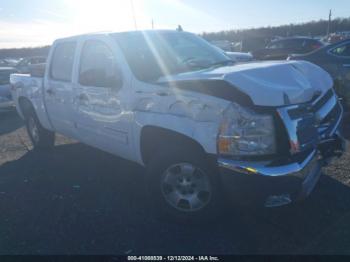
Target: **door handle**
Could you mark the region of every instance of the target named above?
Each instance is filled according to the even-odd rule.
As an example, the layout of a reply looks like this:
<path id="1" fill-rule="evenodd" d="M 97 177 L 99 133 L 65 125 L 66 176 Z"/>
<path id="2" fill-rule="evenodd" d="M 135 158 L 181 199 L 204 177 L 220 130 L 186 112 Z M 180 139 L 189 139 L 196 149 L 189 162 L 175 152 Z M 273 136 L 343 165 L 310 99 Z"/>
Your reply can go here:
<path id="1" fill-rule="evenodd" d="M 48 89 L 46 90 L 47 94 L 52 95 L 56 94 L 55 93 L 52 89 Z"/>

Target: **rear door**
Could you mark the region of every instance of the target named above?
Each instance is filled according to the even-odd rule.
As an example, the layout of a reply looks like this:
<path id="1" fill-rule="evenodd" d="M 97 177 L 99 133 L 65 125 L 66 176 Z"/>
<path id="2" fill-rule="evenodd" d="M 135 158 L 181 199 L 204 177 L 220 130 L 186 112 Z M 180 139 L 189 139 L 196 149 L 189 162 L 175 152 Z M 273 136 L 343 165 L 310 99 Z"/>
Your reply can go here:
<path id="1" fill-rule="evenodd" d="M 54 48 L 51 55 L 51 63 L 47 71 L 44 84 L 45 93 L 44 93 L 47 112 L 52 125 L 56 131 L 70 137 L 75 137 L 73 121 L 73 111 L 72 79 L 77 43 L 74 41 L 65 41 L 56 43 L 53 48 Z"/>

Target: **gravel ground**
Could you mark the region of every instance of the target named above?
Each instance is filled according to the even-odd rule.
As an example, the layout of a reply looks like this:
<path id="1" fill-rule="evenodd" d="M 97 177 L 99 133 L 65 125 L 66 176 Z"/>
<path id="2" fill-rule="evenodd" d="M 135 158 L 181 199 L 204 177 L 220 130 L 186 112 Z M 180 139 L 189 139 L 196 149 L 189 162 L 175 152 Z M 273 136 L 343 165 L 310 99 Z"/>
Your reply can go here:
<path id="1" fill-rule="evenodd" d="M 320 182 L 309 199 L 301 204 L 276 209 L 254 210 L 229 208 L 223 217 L 215 223 L 203 226 L 190 226 L 178 225 L 156 220 L 149 211 L 143 177 L 144 170 L 137 165 L 59 136 L 55 150 L 49 154 L 31 152 L 31 146 L 22 123 L 15 113 L 1 113 L 0 118 L 0 254 L 200 254 L 350 254 L 350 153 L 346 154 L 325 170 Z"/>

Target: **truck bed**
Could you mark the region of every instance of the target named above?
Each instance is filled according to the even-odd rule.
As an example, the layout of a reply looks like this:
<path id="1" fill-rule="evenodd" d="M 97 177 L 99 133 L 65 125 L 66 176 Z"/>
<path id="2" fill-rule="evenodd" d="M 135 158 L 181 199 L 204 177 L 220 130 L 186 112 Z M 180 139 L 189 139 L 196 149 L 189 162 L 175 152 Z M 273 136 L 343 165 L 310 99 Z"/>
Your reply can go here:
<path id="1" fill-rule="evenodd" d="M 34 106 L 34 107 L 38 107 L 42 106 L 43 102 L 43 87 L 42 89 L 43 83 L 43 77 L 35 77 L 28 74 L 11 74 L 10 78 L 10 82 L 12 89 L 11 93 L 19 115 L 23 118 L 23 115 L 20 109 L 19 102 L 19 98 L 24 97 L 30 100 Z"/>

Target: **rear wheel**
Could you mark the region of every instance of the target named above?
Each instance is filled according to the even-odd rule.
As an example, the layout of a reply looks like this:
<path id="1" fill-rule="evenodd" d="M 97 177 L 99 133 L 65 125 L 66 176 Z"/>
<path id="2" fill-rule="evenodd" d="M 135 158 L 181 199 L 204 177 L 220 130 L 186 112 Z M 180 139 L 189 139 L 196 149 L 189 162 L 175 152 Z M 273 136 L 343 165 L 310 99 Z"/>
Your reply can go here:
<path id="1" fill-rule="evenodd" d="M 44 128 L 43 128 L 38 119 L 33 109 L 31 109 L 26 115 L 25 120 L 27 131 L 31 141 L 35 150 L 40 149 L 49 149 L 53 147 L 54 145 L 55 137 L 55 133 Z"/>
<path id="2" fill-rule="evenodd" d="M 148 173 L 149 187 L 153 205 L 155 211 L 161 215 L 176 221 L 187 223 L 208 221 L 214 218 L 220 214 L 223 199 L 220 194 L 220 186 L 217 172 L 215 167 L 210 166 L 204 153 L 193 148 L 181 148 L 177 146 L 170 148 L 164 149 L 154 156 L 148 167 Z"/>

